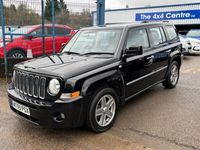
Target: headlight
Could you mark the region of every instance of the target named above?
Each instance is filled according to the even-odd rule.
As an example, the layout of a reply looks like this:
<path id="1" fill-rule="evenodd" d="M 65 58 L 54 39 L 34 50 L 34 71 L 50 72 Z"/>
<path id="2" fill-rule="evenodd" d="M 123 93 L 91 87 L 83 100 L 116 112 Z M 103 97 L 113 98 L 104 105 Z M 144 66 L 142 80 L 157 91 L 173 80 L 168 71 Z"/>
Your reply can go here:
<path id="1" fill-rule="evenodd" d="M 49 83 L 48 90 L 48 91 L 51 96 L 56 96 L 60 91 L 60 84 L 58 80 L 56 79 L 51 79 Z"/>
<path id="2" fill-rule="evenodd" d="M 13 71 L 12 82 L 13 83 L 15 83 L 15 71 Z"/>

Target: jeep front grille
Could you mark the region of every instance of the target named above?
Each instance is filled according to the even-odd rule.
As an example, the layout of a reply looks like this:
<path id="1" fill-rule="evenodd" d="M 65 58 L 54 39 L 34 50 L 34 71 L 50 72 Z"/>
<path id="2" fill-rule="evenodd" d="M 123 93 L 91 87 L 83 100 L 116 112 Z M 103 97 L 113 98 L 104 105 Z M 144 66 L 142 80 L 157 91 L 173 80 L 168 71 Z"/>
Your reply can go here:
<path id="1" fill-rule="evenodd" d="M 45 98 L 46 88 L 46 79 L 47 78 L 33 75 L 30 75 L 27 73 L 19 71 L 16 71 L 15 74 L 15 89 L 24 94 L 32 97 L 43 99 Z"/>

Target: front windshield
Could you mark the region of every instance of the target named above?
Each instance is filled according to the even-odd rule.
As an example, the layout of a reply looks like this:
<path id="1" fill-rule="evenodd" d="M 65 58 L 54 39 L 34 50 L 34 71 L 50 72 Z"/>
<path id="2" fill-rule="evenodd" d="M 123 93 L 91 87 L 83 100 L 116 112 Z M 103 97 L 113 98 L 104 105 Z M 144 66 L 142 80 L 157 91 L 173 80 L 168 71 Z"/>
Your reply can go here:
<path id="1" fill-rule="evenodd" d="M 66 46 L 63 51 L 64 52 L 70 52 L 82 54 L 93 53 L 107 53 L 114 54 L 119 42 L 121 35 L 122 30 L 84 30 L 86 31 L 81 31 L 73 37 L 70 41 Z"/>
<path id="2" fill-rule="evenodd" d="M 187 36 L 196 37 L 200 36 L 200 29 L 198 30 L 190 30 L 187 34 Z"/>

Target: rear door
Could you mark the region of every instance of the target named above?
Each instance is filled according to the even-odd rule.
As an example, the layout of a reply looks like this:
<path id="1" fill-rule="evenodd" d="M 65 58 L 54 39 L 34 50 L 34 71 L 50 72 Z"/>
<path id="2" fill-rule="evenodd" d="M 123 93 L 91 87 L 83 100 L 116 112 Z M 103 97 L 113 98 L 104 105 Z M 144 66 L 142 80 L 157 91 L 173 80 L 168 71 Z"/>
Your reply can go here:
<path id="1" fill-rule="evenodd" d="M 167 41 L 166 34 L 165 36 L 164 28 L 161 26 L 155 26 L 157 27 L 152 27 L 148 28 L 148 33 L 150 40 L 151 49 L 147 52 L 148 56 L 146 58 L 145 56 L 146 63 L 148 66 L 148 61 L 150 61 L 152 62 L 149 67 L 149 68 L 152 72 L 152 74 L 153 75 L 149 76 L 150 83 L 149 84 L 151 85 L 156 83 L 164 79 L 168 66 L 170 55 L 171 49 Z"/>

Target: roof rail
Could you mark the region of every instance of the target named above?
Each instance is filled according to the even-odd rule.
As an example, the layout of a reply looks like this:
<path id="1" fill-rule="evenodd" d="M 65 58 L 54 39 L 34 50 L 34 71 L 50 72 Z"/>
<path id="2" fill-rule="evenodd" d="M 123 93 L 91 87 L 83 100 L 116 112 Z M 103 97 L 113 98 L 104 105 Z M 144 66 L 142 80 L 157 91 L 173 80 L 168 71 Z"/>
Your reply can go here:
<path id="1" fill-rule="evenodd" d="M 140 23 L 145 23 L 156 22 L 160 22 L 169 23 L 169 21 L 168 20 L 164 20 L 158 21 L 160 20 L 156 21 L 157 20 L 153 21 L 145 20 Z"/>
<path id="2" fill-rule="evenodd" d="M 105 25 L 110 25 L 121 24 L 125 24 L 134 23 L 132 22 L 117 22 L 113 23 L 105 23 Z"/>

